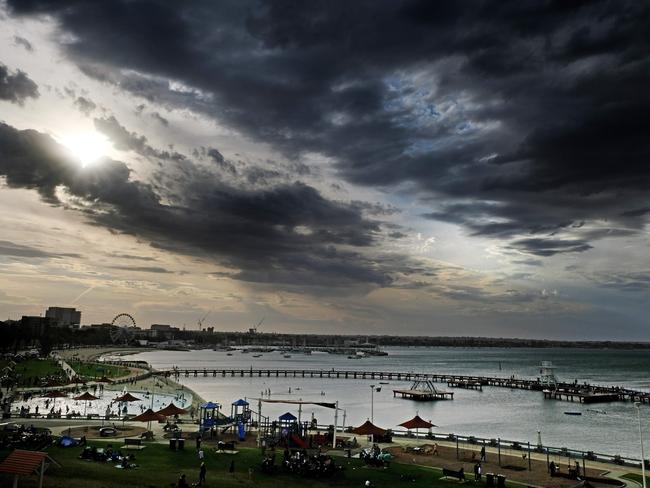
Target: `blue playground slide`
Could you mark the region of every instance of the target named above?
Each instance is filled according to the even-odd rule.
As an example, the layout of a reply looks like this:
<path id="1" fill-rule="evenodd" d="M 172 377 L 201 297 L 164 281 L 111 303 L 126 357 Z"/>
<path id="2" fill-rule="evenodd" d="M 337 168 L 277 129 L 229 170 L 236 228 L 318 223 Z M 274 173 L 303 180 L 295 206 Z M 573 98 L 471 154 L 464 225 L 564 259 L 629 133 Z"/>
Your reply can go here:
<path id="1" fill-rule="evenodd" d="M 240 441 L 244 441 L 246 436 L 246 432 L 245 425 L 242 421 L 238 422 L 238 433 L 239 439 Z"/>

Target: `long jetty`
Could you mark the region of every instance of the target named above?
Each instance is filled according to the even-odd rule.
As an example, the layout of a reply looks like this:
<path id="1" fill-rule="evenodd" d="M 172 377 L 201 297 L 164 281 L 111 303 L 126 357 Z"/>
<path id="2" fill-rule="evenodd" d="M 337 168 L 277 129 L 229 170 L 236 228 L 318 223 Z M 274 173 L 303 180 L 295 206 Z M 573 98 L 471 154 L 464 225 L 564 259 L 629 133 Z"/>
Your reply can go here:
<path id="1" fill-rule="evenodd" d="M 619 401 L 632 401 L 650 405 L 650 393 L 617 386 L 605 386 L 571 383 L 558 383 L 552 390 L 538 379 L 529 379 L 519 378 L 407 372 L 322 369 L 264 369 L 252 368 L 175 368 L 152 371 L 152 374 L 170 377 L 249 377 L 272 378 L 302 378 L 405 381 L 428 381 L 447 383 L 451 387 L 475 388 L 485 386 L 540 391 L 544 391 L 546 398 L 561 400 L 578 401 L 582 403 L 589 403 Z M 561 392 L 557 395 L 548 393 Z"/>

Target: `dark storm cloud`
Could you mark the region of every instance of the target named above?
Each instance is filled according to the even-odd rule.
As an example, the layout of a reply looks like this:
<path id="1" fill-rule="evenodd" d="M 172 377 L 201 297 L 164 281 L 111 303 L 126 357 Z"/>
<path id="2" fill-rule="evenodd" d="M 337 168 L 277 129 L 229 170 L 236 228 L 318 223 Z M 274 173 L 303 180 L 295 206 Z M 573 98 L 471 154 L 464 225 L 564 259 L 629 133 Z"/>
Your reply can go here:
<path id="1" fill-rule="evenodd" d="M 561 253 L 570 253 L 583 252 L 593 248 L 586 242 L 575 239 L 570 240 L 566 239 L 538 238 L 527 238 L 515 240 L 511 244 L 511 248 L 524 251 L 537 256 L 544 257 L 552 256 Z"/>
<path id="2" fill-rule="evenodd" d="M 235 2 L 176 4 L 160 1 L 69 2 L 9 0 L 13 12 L 19 15 L 50 14 L 74 37 L 63 46 L 86 74 L 165 106 L 188 108 L 212 115 L 249 136 L 269 143 L 289 156 L 319 151 L 335 160 L 341 176 L 358 184 L 388 187 L 407 183 L 433 206 L 429 217 L 458 223 L 478 235 L 523 242 L 521 247 L 541 256 L 587 250 L 591 244 L 573 244 L 576 223 L 604 220 L 638 230 L 645 223 L 650 174 L 646 119 L 650 106 L 650 71 L 648 67 L 650 8 L 647 2 L 626 1 L 562 2 L 537 1 L 431 2 L 420 0 L 347 2 Z M 531 234 L 551 236 L 544 246 L 522 240 Z M 458 204 L 444 209 L 434 203 L 443 200 Z M 173 87 L 166 79 L 182 81 L 184 88 Z M 252 174 L 251 179 L 269 180 L 268 176 Z M 552 236 L 562 229 L 566 237 Z"/>
<path id="3" fill-rule="evenodd" d="M 154 112 L 150 114 L 151 119 L 152 118 L 160 123 L 165 126 L 169 126 L 169 120 L 164 117 L 157 112 Z"/>
<path id="4" fill-rule="evenodd" d="M 646 270 L 640 271 L 620 272 L 618 271 L 605 274 L 598 274 L 590 277 L 601 286 L 627 292 L 646 292 L 650 291 L 650 271 Z"/>
<path id="5" fill-rule="evenodd" d="M 108 255 L 113 258 L 127 259 L 132 260 L 153 261 L 155 261 L 155 258 L 147 256 L 134 255 L 130 254 L 124 254 L 112 253 Z"/>
<path id="6" fill-rule="evenodd" d="M 233 269 L 233 278 L 260 283 L 275 283 L 289 286 L 308 285 L 323 287 L 342 285 L 384 286 L 391 282 L 390 273 L 395 269 L 374 261 L 358 251 L 338 249 L 338 245 L 365 249 L 372 246 L 380 232 L 379 223 L 364 218 L 355 206 L 327 200 L 315 189 L 302 183 L 285 184 L 263 189 L 245 189 L 231 187 L 188 163 L 182 194 L 174 195 L 177 205 L 165 205 L 160 201 L 168 196 L 158 194 L 152 185 L 130 179 L 130 170 L 124 163 L 106 159 L 91 167 L 83 168 L 69 159 L 69 155 L 49 136 L 32 130 L 21 131 L 0 123 L 0 171 L 8 186 L 36 189 L 48 203 L 80 209 L 92 223 L 149 240 L 154 247 L 215 259 L 222 265 Z M 125 146 L 142 149 L 145 144 L 135 134 L 118 132 Z M 74 198 L 61 203 L 57 190 L 62 189 Z M 153 267 L 140 267 L 140 271 L 156 272 Z M 83 204 L 75 206 L 80 198 Z"/>
<path id="7" fill-rule="evenodd" d="M 132 271 L 137 272 L 156 273 L 165 274 L 172 273 L 174 272 L 161 267 L 135 266 L 111 266 L 110 268 L 114 269 Z"/>
<path id="8" fill-rule="evenodd" d="M 14 44 L 18 46 L 21 46 L 27 50 L 27 51 L 31 52 L 35 51 L 30 41 L 23 37 L 15 35 L 14 38 Z"/>
<path id="9" fill-rule="evenodd" d="M 21 105 L 24 103 L 27 98 L 39 98 L 38 85 L 26 75 L 27 74 L 19 70 L 12 72 L 7 66 L 0 62 L 0 100 L 4 100 Z"/>
<path id="10" fill-rule="evenodd" d="M 53 258 L 59 258 L 82 257 L 78 254 L 72 253 L 56 253 L 46 252 L 33 247 L 4 240 L 0 240 L 0 256 L 7 256 L 19 258 L 38 258 L 42 259 Z"/>
<path id="11" fill-rule="evenodd" d="M 96 104 L 91 100 L 85 97 L 81 96 L 76 98 L 74 103 L 77 108 L 84 114 L 88 116 L 97 108 Z"/>
<path id="12" fill-rule="evenodd" d="M 115 148 L 124 151 L 133 151 L 145 156 L 163 159 L 170 159 L 180 161 L 184 160 L 185 156 L 175 151 L 170 151 L 155 149 L 148 142 L 145 136 L 129 131 L 123 126 L 119 122 L 114 116 L 103 118 L 94 118 L 94 124 L 96 129 L 106 135 L 112 142 Z"/>

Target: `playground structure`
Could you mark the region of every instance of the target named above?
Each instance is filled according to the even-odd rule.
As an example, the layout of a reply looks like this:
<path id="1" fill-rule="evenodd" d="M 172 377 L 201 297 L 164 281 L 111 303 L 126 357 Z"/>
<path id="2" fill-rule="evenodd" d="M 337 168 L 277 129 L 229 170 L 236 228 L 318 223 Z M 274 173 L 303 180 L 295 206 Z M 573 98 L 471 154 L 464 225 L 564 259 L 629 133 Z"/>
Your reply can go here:
<path id="1" fill-rule="evenodd" d="M 318 448 L 325 445 L 336 445 L 336 432 L 338 428 L 338 403 L 318 402 L 313 402 L 298 400 L 273 400 L 259 398 L 258 403 L 259 407 L 259 443 L 262 448 L 282 448 L 290 451 L 312 449 Z M 319 406 L 334 410 L 334 424 L 329 427 L 326 433 L 318 433 L 316 419 L 302 421 L 302 405 L 312 405 Z M 275 403 L 292 404 L 298 406 L 298 417 L 288 411 L 274 420 L 261 416 L 262 402 L 267 403 Z"/>
<path id="2" fill-rule="evenodd" d="M 218 430 L 220 433 L 224 433 L 231 429 L 235 430 L 240 441 L 245 440 L 248 425 L 252 423 L 252 417 L 249 402 L 243 399 L 239 399 L 231 404 L 231 408 L 230 417 L 221 413 L 221 404 L 214 402 L 208 402 L 200 405 L 199 414 L 199 432 L 201 435 L 211 431 L 213 432 Z"/>

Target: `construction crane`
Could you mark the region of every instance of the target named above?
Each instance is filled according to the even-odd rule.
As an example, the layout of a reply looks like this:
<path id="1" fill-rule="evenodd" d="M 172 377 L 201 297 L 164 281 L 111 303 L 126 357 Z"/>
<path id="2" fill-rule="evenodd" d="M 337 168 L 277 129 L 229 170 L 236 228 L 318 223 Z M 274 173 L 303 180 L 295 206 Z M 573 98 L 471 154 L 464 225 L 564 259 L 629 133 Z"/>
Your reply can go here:
<path id="1" fill-rule="evenodd" d="M 202 318 L 199 319 L 197 323 L 198 325 L 198 330 L 201 331 L 203 330 L 203 322 L 212 311 L 214 309 L 210 309 L 207 313 L 204 314 Z"/>
<path id="2" fill-rule="evenodd" d="M 264 317 L 257 323 L 258 324 L 254 327 L 249 328 L 249 334 L 253 335 L 258 333 L 258 329 L 265 319 L 265 317 Z"/>

